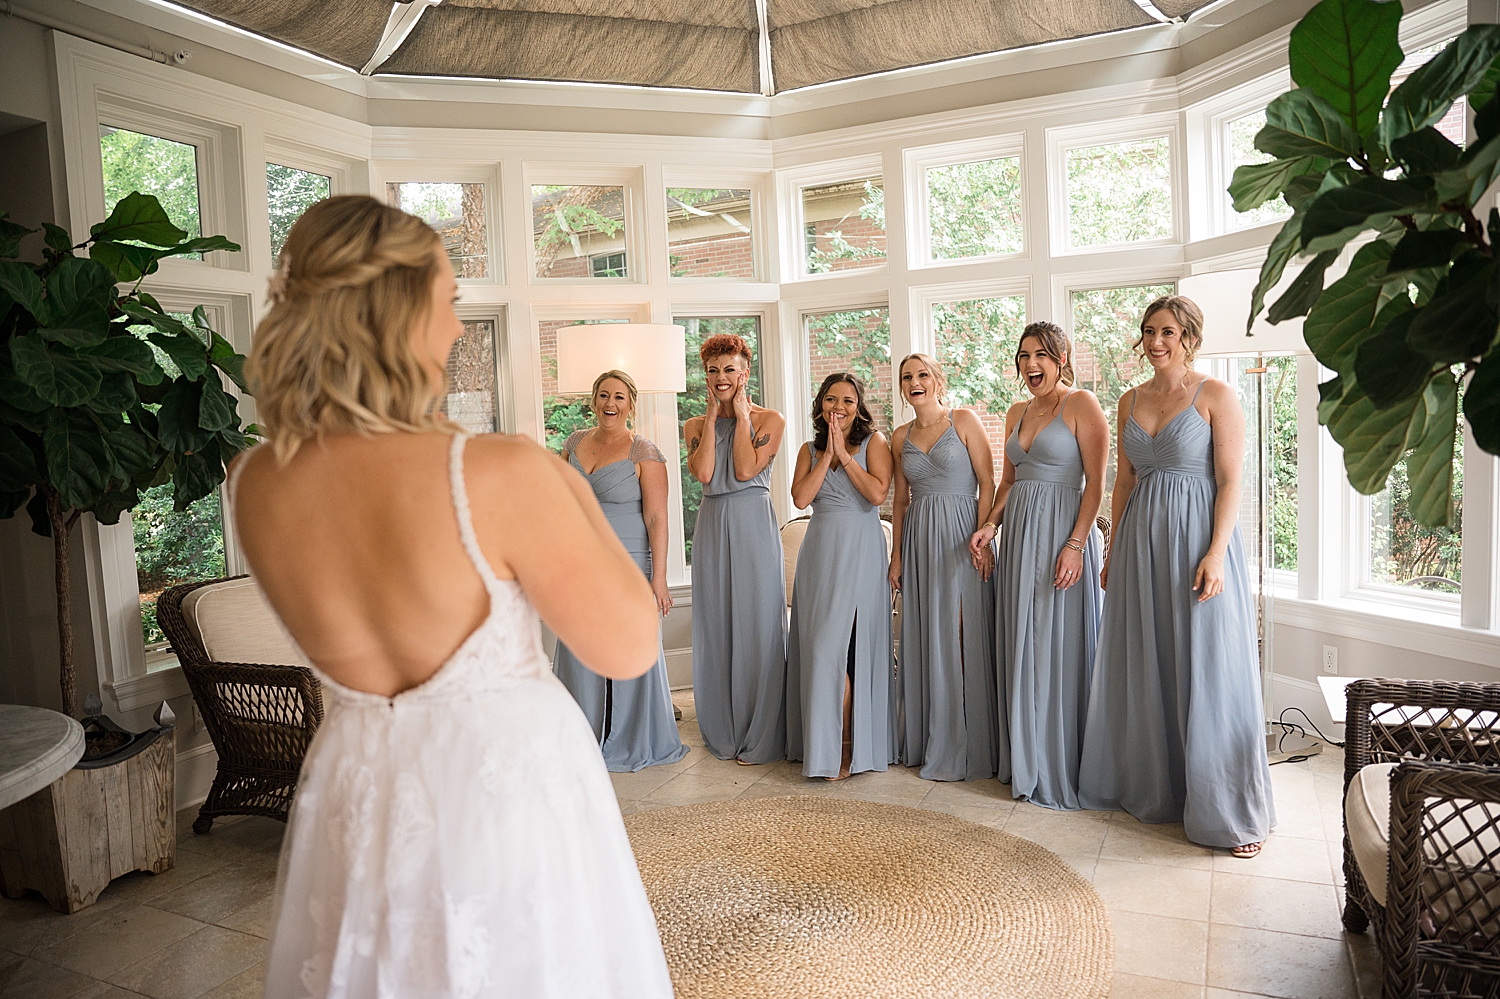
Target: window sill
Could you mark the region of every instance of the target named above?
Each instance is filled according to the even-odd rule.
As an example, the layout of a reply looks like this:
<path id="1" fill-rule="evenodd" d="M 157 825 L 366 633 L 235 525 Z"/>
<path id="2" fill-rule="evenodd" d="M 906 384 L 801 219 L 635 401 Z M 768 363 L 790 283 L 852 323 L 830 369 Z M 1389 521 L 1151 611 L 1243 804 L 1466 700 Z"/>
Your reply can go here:
<path id="1" fill-rule="evenodd" d="M 1325 601 L 1305 600 L 1277 591 L 1272 610 L 1272 622 L 1350 639 L 1381 644 L 1414 652 L 1445 657 L 1500 668 L 1500 632 L 1463 627 L 1459 622 L 1458 607 L 1442 611 L 1412 606 L 1406 602 L 1383 601 L 1364 598 L 1347 598 Z"/>

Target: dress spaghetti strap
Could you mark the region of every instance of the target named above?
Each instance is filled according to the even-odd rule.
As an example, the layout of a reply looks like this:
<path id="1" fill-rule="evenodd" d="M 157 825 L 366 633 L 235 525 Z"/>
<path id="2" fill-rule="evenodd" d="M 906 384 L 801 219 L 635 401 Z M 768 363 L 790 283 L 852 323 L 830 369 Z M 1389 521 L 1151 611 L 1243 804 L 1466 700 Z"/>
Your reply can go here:
<path id="1" fill-rule="evenodd" d="M 1208 378 L 1206 377 L 1202 380 L 1201 380 L 1190 404 L 1190 406 L 1195 406 L 1198 396 L 1201 392 L 1203 385 L 1207 382 Z"/>
<path id="2" fill-rule="evenodd" d="M 472 524 L 471 512 L 464 479 L 463 463 L 464 451 L 469 435 L 462 433 L 456 433 L 450 447 L 449 466 L 451 495 L 457 518 L 462 544 L 488 590 L 494 591 L 500 581 L 487 561 L 480 548 Z"/>

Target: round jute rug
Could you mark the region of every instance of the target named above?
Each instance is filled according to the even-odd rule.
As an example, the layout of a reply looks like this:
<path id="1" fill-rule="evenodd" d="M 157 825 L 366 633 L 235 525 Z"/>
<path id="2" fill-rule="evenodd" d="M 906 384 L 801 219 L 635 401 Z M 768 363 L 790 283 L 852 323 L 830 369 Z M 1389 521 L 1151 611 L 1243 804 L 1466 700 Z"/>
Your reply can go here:
<path id="1" fill-rule="evenodd" d="M 1114 956 L 1109 914 L 1091 885 L 1049 851 L 1026 840 L 951 815 L 888 804 L 805 796 L 721 802 L 636 813 L 625 821 L 656 918 L 678 999 L 918 997 L 1105 999 L 1109 990 Z"/>

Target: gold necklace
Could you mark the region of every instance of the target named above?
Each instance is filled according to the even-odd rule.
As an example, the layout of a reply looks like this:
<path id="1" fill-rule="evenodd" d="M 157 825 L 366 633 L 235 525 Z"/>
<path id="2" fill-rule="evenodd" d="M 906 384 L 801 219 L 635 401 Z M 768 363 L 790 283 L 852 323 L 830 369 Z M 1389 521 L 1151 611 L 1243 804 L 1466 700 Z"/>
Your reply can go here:
<path id="1" fill-rule="evenodd" d="M 948 413 L 945 409 L 943 416 L 938 419 L 926 424 L 921 423 L 920 419 L 914 416 L 913 422 L 918 429 L 926 429 L 944 422 L 948 419 Z"/>

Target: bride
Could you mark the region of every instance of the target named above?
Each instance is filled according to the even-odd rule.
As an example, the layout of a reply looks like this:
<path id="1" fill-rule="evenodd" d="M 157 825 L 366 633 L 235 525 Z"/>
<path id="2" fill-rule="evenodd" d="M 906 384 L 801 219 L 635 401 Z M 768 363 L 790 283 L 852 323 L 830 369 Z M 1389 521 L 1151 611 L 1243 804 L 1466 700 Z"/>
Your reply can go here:
<path id="1" fill-rule="evenodd" d="M 455 313 L 456 280 L 436 234 L 419 219 L 364 196 L 320 201 L 294 225 L 247 370 L 268 444 L 241 457 L 230 472 L 229 495 L 243 549 L 272 606 L 323 681 L 328 711 L 305 760 L 282 851 L 266 975 L 267 997 L 670 997 L 671 988 L 661 946 L 603 761 L 588 722 L 550 669 L 539 643 L 538 613 L 587 665 L 609 679 L 632 679 L 651 667 L 657 656 L 657 617 L 650 587 L 613 532 L 583 478 L 531 442 L 497 436 L 467 437 L 435 411 L 445 392 L 445 359 L 463 329 Z"/>

